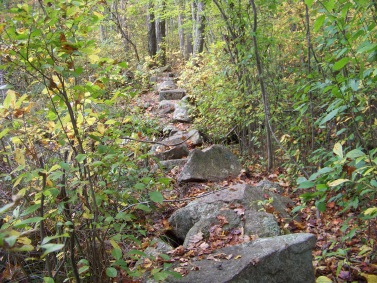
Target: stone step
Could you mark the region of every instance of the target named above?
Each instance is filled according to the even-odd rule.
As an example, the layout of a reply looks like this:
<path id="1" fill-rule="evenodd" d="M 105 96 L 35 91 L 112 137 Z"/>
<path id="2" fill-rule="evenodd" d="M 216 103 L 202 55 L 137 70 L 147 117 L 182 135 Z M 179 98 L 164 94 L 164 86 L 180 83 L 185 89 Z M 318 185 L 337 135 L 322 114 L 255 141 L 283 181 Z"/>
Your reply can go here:
<path id="1" fill-rule="evenodd" d="M 167 90 L 161 90 L 158 92 L 159 96 L 159 101 L 166 100 L 181 100 L 186 94 L 186 90 L 184 89 L 171 89 Z"/>

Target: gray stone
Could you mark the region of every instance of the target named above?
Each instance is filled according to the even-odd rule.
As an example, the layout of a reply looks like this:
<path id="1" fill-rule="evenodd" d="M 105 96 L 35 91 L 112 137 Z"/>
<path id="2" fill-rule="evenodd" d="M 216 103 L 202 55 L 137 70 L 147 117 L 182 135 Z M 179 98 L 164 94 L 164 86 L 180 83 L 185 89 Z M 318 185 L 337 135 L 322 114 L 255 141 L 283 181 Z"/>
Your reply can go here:
<path id="1" fill-rule="evenodd" d="M 240 228 L 241 218 L 234 210 L 228 209 L 226 210 L 216 210 L 211 213 L 208 217 L 203 217 L 198 220 L 190 229 L 187 233 L 185 239 L 183 246 L 186 248 L 190 248 L 190 243 L 192 238 L 199 233 L 203 234 L 205 238 L 208 238 L 210 228 L 214 225 L 219 223 L 217 216 L 224 216 L 228 223 L 223 226 L 222 229 L 224 231 L 229 231 L 235 228 Z"/>
<path id="2" fill-rule="evenodd" d="M 161 152 L 155 154 L 155 157 L 161 160 L 182 159 L 180 158 L 187 157 L 189 153 L 189 151 L 186 144 L 184 142 L 183 144 L 176 146 L 168 150 Z"/>
<path id="3" fill-rule="evenodd" d="M 176 283 L 263 283 L 310 283 L 315 282 L 315 277 L 312 262 L 312 250 L 315 246 L 316 240 L 315 235 L 304 233 L 302 234 L 294 234 L 262 239 L 220 249 L 213 255 L 202 260 L 192 260 L 187 265 L 198 267 L 194 269 L 192 267 L 189 274 L 179 279 L 169 277 L 165 282 Z M 223 256 L 216 260 L 212 260 L 216 254 L 222 254 L 229 255 L 232 259 L 227 259 Z"/>
<path id="4" fill-rule="evenodd" d="M 158 91 L 172 90 L 177 88 L 177 86 L 174 82 L 173 80 L 166 80 L 164 81 L 158 85 Z"/>
<path id="5" fill-rule="evenodd" d="M 256 185 L 259 187 L 264 187 L 262 188 L 267 189 L 272 192 L 277 193 L 282 193 L 284 191 L 280 185 L 278 183 L 272 182 L 268 180 L 262 180 Z"/>
<path id="6" fill-rule="evenodd" d="M 263 202 L 269 202 L 269 199 L 271 199 L 270 205 L 272 206 L 274 211 L 282 217 L 287 218 L 291 218 L 289 214 L 286 210 L 288 205 L 293 205 L 292 201 L 288 198 L 272 192 L 269 189 L 262 186 L 255 186 L 255 187 L 245 184 L 235 184 L 226 189 L 217 192 L 198 199 L 193 202 L 202 203 L 211 203 L 219 201 L 230 203 L 236 203 L 241 204 L 247 209 L 258 211 L 264 209 Z"/>
<path id="7" fill-rule="evenodd" d="M 199 132 L 196 130 L 191 130 L 187 132 L 178 131 L 171 136 L 162 140 L 160 143 L 162 143 L 168 146 L 172 146 L 184 143 L 194 145 L 192 146 L 197 146 L 201 145 L 203 141 L 201 136 Z M 153 146 L 152 146 L 151 150 L 152 152 L 161 151 L 165 150 L 166 147 L 162 145 L 157 144 Z"/>
<path id="8" fill-rule="evenodd" d="M 159 93 L 159 99 L 160 101 L 165 100 L 179 100 L 183 98 L 186 94 L 186 90 L 184 89 L 172 89 L 168 90 L 161 90 L 157 93 Z"/>
<path id="9" fill-rule="evenodd" d="M 176 107 L 176 103 L 173 101 L 167 100 L 163 100 L 159 102 L 158 109 L 159 109 L 161 113 L 166 114 L 174 111 Z"/>
<path id="10" fill-rule="evenodd" d="M 163 128 L 163 135 L 166 136 L 171 136 L 175 134 L 180 131 L 172 124 L 169 124 Z"/>
<path id="11" fill-rule="evenodd" d="M 184 165 L 187 161 L 187 159 L 183 158 L 181 159 L 168 160 L 160 161 L 161 168 L 167 171 L 168 171 L 172 169 L 177 166 L 180 167 L 184 166 Z"/>
<path id="12" fill-rule="evenodd" d="M 174 121 L 187 123 L 191 122 L 192 119 L 190 118 L 189 111 L 189 107 L 187 103 L 186 103 L 181 102 L 176 105 L 173 115 L 173 119 Z"/>
<path id="13" fill-rule="evenodd" d="M 251 210 L 247 210 L 245 213 L 245 220 L 244 231 L 245 235 L 251 236 L 255 236 L 259 238 L 263 238 L 276 236 L 280 236 L 280 228 L 273 215 L 265 212 L 259 212 Z"/>
<path id="14" fill-rule="evenodd" d="M 230 150 L 223 146 L 219 145 L 214 145 L 203 150 L 195 149 L 191 151 L 186 164 L 178 177 L 178 182 L 203 181 L 219 181 L 231 177 L 235 177 L 239 175 L 241 171 L 241 165 L 238 159 Z"/>
<path id="15" fill-rule="evenodd" d="M 184 241 L 188 232 L 200 219 L 204 219 L 209 218 L 216 212 L 220 210 L 223 205 L 220 201 L 215 203 L 213 203 L 202 205 L 189 205 L 174 212 L 169 219 L 169 223 L 173 230 L 174 235 L 183 241 Z"/>

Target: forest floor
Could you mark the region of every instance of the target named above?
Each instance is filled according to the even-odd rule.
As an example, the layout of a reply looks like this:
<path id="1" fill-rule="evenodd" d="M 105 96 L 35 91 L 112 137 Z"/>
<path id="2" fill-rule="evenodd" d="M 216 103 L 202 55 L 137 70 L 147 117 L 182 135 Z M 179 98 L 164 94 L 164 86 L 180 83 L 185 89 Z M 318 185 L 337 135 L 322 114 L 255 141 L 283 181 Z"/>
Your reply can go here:
<path id="1" fill-rule="evenodd" d="M 377 256 L 376 252 L 377 230 L 376 221 L 370 221 L 365 230 L 365 223 L 361 223 L 357 216 L 361 212 L 356 210 L 350 213 L 343 213 L 339 207 L 333 202 L 328 202 L 326 212 L 319 214 L 313 202 L 304 207 L 299 215 L 299 221 L 284 222 L 275 215 L 283 233 L 313 233 L 317 238 L 317 243 L 313 253 L 313 261 L 317 282 L 377 282 Z M 280 177 L 289 175 L 281 168 L 277 168 L 272 172 L 267 172 L 265 168 L 258 164 L 246 167 L 236 179 L 231 179 L 216 183 L 212 182 L 202 183 L 190 183 L 182 186 L 175 182 L 173 193 L 169 192 L 164 196 L 168 200 L 174 200 L 164 203 L 164 213 L 155 219 L 155 228 L 168 229 L 167 218 L 177 209 L 186 205 L 188 199 L 193 199 L 217 188 L 227 187 L 235 183 L 243 183 L 255 186 L 259 181 L 266 180 L 278 183 L 284 190 L 282 195 L 290 198 L 296 206 L 302 205 L 299 191 L 289 177 L 285 178 Z M 157 110 L 159 101 L 157 92 L 150 91 L 140 95 L 137 104 L 145 103 L 149 106 L 145 110 L 145 115 L 159 120 L 162 125 L 166 125 L 172 121 L 172 114 L 160 114 Z M 184 123 L 174 123 L 174 126 L 180 130 L 187 130 L 191 125 Z M 179 171 L 175 168 L 166 174 L 175 181 Z M 347 233 L 354 233 L 349 239 L 344 238 Z M 345 220 L 352 218 L 345 226 Z M 237 152 L 237 146 L 232 149 Z"/>

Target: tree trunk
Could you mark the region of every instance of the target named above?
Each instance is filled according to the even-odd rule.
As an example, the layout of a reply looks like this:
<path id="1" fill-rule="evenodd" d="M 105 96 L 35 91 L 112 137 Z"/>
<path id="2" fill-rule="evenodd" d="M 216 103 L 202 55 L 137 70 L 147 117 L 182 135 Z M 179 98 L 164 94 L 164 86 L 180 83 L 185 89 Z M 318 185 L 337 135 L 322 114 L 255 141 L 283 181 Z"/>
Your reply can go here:
<path id="1" fill-rule="evenodd" d="M 147 16 L 148 22 L 148 53 L 150 57 L 154 57 L 157 53 L 156 29 L 155 18 L 153 8 L 153 3 L 151 2 L 149 2 L 148 9 L 149 7 L 149 11 Z"/>
<path id="2" fill-rule="evenodd" d="M 178 30 L 180 45 L 180 51 L 183 56 L 185 56 L 185 34 L 183 26 L 184 19 L 184 15 L 183 13 L 184 9 L 184 5 L 182 5 L 182 1 L 180 0 L 175 0 L 175 4 L 178 8 L 179 12 L 178 13 Z"/>
<path id="3" fill-rule="evenodd" d="M 259 53 L 256 34 L 257 30 L 257 12 L 254 0 L 249 0 L 252 7 L 254 16 L 253 34 L 252 35 L 254 47 L 254 55 L 255 55 L 258 74 L 262 95 L 264 107 L 265 117 L 266 141 L 268 160 L 268 171 L 271 171 L 273 166 L 273 160 L 272 141 L 271 136 L 272 128 L 270 124 L 270 110 L 268 98 L 268 95 L 265 88 L 262 63 L 260 58 Z"/>
<path id="4" fill-rule="evenodd" d="M 156 31 L 157 51 L 159 65 L 163 66 L 166 65 L 166 41 L 165 43 L 166 37 L 166 22 L 165 18 L 160 15 L 159 15 L 156 21 Z M 162 15 L 164 15 L 166 7 L 166 2 L 162 0 L 162 7 L 161 12 L 162 10 Z"/>
<path id="5" fill-rule="evenodd" d="M 192 3 L 193 30 L 193 38 L 194 36 L 193 45 L 193 57 L 195 58 L 199 53 L 203 52 L 204 44 L 204 36 L 205 22 L 204 11 L 205 7 L 204 2 L 200 0 L 198 2 L 197 0 Z"/>

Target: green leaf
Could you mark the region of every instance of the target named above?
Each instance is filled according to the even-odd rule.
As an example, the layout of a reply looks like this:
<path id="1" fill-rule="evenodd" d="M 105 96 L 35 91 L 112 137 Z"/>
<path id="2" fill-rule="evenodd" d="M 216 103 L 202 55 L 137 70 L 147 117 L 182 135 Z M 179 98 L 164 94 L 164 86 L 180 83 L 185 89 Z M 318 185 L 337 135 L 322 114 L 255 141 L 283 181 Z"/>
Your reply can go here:
<path id="1" fill-rule="evenodd" d="M 153 202 L 160 203 L 160 204 L 163 203 L 163 199 L 164 199 L 162 194 L 160 192 L 156 191 L 152 192 L 149 193 L 150 198 Z"/>
<path id="2" fill-rule="evenodd" d="M 117 260 L 121 259 L 122 257 L 122 252 L 120 248 L 113 248 L 111 253 L 113 257 Z"/>
<path id="3" fill-rule="evenodd" d="M 305 0 L 305 4 L 310 8 L 312 5 L 314 1 L 315 0 Z"/>
<path id="4" fill-rule="evenodd" d="M 328 11 L 332 11 L 335 5 L 335 0 L 329 0 L 331 1 L 323 2 L 323 4 Z"/>
<path id="5" fill-rule="evenodd" d="M 106 269 L 106 275 L 111 278 L 115 278 L 117 275 L 117 270 L 115 268 L 111 267 L 107 268 Z"/>
<path id="6" fill-rule="evenodd" d="M 350 60 L 350 58 L 346 57 L 343 58 L 336 62 L 333 66 L 333 70 L 337 71 L 338 70 L 342 69 Z"/>
<path id="7" fill-rule="evenodd" d="M 143 204 L 138 204 L 136 207 L 136 209 L 138 209 L 142 210 L 146 212 L 150 212 L 151 210 L 151 208 Z"/>
<path id="8" fill-rule="evenodd" d="M 346 154 L 346 157 L 351 159 L 355 159 L 362 156 L 365 156 L 365 153 L 358 149 L 355 149 L 351 151 Z"/>
<path id="9" fill-rule="evenodd" d="M 9 128 L 5 128 L 4 130 L 0 132 L 0 139 L 4 137 L 9 131 Z"/>
<path id="10" fill-rule="evenodd" d="M 41 245 L 41 249 L 42 247 L 44 250 L 44 254 L 43 252 L 42 258 L 46 256 L 47 254 L 55 252 L 61 250 L 64 246 L 64 244 L 43 244 L 45 245 Z"/>
<path id="11" fill-rule="evenodd" d="M 325 116 L 326 117 L 322 119 L 320 123 L 320 125 L 322 125 L 334 118 L 338 113 L 341 109 L 339 108 L 337 108 L 333 110 Z"/>
<path id="12" fill-rule="evenodd" d="M 322 26 L 325 20 L 326 16 L 327 15 L 322 14 L 324 15 L 319 16 L 315 21 L 313 27 L 313 28 L 315 32 L 319 31 L 319 30 Z"/>
<path id="13" fill-rule="evenodd" d="M 42 217 L 32 217 L 34 218 L 29 218 L 19 222 L 14 225 L 15 228 L 22 228 L 26 226 L 27 224 L 40 222 L 41 221 L 45 219 Z"/>
<path id="14" fill-rule="evenodd" d="M 85 155 L 87 154 L 78 154 L 75 158 L 79 163 L 85 160 L 87 156 Z"/>
<path id="15" fill-rule="evenodd" d="M 333 151 L 335 154 L 341 158 L 343 158 L 343 152 L 342 145 L 340 143 L 336 143 L 334 146 Z"/>
<path id="16" fill-rule="evenodd" d="M 0 215 L 7 211 L 15 205 L 15 203 L 13 202 L 8 204 L 7 204 L 0 208 Z"/>
<path id="17" fill-rule="evenodd" d="M 69 237 L 69 234 L 67 233 L 63 233 L 65 234 L 59 235 L 49 236 L 44 238 L 41 244 L 43 245 L 48 243 L 50 241 L 54 239 L 65 237 Z"/>
<path id="18" fill-rule="evenodd" d="M 300 189 L 304 189 L 311 188 L 315 186 L 315 183 L 310 181 L 305 181 L 301 183 L 300 184 L 298 187 Z"/>
<path id="19" fill-rule="evenodd" d="M 336 180 L 329 183 L 328 182 L 328 186 L 333 187 L 337 186 L 346 182 L 351 181 L 348 179 L 338 179 Z"/>
<path id="20" fill-rule="evenodd" d="M 316 203 L 316 206 L 320 212 L 324 212 L 326 209 L 326 203 L 324 202 L 320 202 Z"/>
<path id="21" fill-rule="evenodd" d="M 53 278 L 49 277 L 44 277 L 43 280 L 44 283 L 54 283 L 54 282 Z"/>

